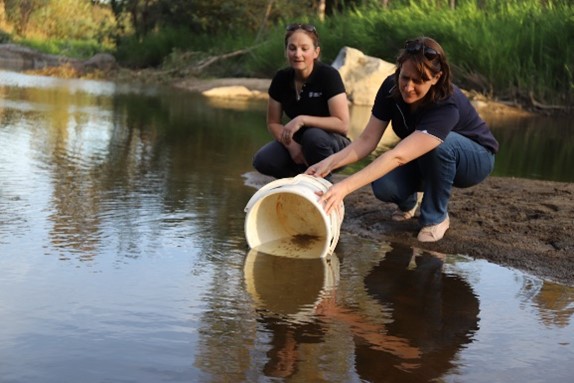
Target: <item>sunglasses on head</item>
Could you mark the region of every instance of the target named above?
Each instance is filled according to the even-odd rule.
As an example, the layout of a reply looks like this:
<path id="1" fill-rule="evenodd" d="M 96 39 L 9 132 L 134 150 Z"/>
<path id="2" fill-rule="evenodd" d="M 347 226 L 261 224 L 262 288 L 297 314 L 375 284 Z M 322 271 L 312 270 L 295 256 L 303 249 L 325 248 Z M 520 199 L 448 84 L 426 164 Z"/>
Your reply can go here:
<path id="1" fill-rule="evenodd" d="M 317 34 L 317 31 L 314 25 L 310 24 L 306 24 L 294 23 L 296 24 L 291 24 L 286 27 L 286 31 L 288 32 L 292 32 L 301 29 L 305 31 Z"/>
<path id="2" fill-rule="evenodd" d="M 425 45 L 421 42 L 416 40 L 410 40 L 405 43 L 405 51 L 410 54 L 414 54 L 418 53 L 422 51 L 424 55 L 428 60 L 432 60 L 440 54 L 435 50 Z"/>

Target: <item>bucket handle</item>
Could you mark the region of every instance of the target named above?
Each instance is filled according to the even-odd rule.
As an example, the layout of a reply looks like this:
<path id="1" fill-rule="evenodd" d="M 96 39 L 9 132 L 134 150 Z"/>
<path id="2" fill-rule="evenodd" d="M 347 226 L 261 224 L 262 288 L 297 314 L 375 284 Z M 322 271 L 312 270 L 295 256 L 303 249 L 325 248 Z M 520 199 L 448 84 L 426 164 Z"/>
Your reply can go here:
<path id="1" fill-rule="evenodd" d="M 300 183 L 301 179 L 306 179 L 312 182 L 317 186 L 319 186 L 319 190 L 330 187 L 330 182 L 320 178 L 302 173 L 292 178 L 286 178 L 278 179 L 267 184 L 261 187 L 251 198 L 248 202 L 244 210 L 245 212 L 249 211 L 258 199 L 260 194 L 265 192 L 269 190 L 275 189 L 281 187 L 285 185 L 292 185 Z"/>
<path id="2" fill-rule="evenodd" d="M 328 188 L 333 185 L 328 181 L 322 178 L 316 177 L 311 175 L 303 174 L 299 174 L 292 180 L 297 181 L 298 181 L 303 178 L 319 186 L 320 189 L 328 189 Z"/>

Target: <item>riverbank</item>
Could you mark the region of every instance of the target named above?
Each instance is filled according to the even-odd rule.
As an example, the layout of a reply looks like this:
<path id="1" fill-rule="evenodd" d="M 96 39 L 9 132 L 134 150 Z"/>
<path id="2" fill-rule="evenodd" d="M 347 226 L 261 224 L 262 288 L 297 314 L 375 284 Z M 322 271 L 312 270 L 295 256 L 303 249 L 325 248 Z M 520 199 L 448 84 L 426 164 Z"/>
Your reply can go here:
<path id="1" fill-rule="evenodd" d="M 426 250 L 449 254 L 464 254 L 479 259 L 485 259 L 500 265 L 519 269 L 540 277 L 574 286 L 574 184 L 546 181 L 498 177 L 489 177 L 479 185 L 466 189 L 454 189 L 449 206 L 451 225 L 444 238 L 436 243 L 419 243 L 416 238 L 419 228 L 416 218 L 405 222 L 394 222 L 390 218 L 395 205 L 380 202 L 373 196 L 370 187 L 365 187 L 347 197 L 345 204 L 346 215 L 342 227 L 343 232 L 379 240 L 404 244 Z M 344 176 L 336 175 L 335 183 Z"/>

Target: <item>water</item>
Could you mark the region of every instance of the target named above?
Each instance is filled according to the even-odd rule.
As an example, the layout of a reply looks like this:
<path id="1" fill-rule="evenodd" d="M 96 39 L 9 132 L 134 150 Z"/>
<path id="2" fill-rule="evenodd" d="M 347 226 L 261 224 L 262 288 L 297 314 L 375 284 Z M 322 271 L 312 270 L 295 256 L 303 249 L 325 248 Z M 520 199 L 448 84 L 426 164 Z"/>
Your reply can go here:
<path id="1" fill-rule="evenodd" d="M 352 382 L 417 381 L 474 382 L 515 380 L 529 382 L 569 381 L 574 370 L 570 362 L 574 357 L 574 289 L 489 263 L 342 235 L 334 256 L 322 261 L 273 257 L 247 249 L 243 230 L 245 205 L 255 190 L 245 184 L 244 175 L 251 171 L 250 155 L 268 139 L 264 126 L 265 105 L 247 102 L 211 103 L 199 96 L 160 88 L 121 86 L 104 82 L 62 80 L 0 72 L 0 271 L 0 381 L 9 383 L 94 382 Z M 507 138 L 497 129 L 500 139 L 528 143 L 535 137 L 542 148 L 549 143 L 532 128 L 515 127 Z M 564 177 L 572 155 L 557 148 L 558 163 L 531 176 Z M 520 150 L 509 150 L 508 166 L 496 171 L 517 177 Z M 539 148 L 522 156 L 538 164 L 535 154 L 555 155 Z M 572 135 L 564 124 L 562 140 L 564 148 Z M 557 130 L 547 136 L 554 141 Z M 497 158 L 497 165 L 508 163 Z"/>

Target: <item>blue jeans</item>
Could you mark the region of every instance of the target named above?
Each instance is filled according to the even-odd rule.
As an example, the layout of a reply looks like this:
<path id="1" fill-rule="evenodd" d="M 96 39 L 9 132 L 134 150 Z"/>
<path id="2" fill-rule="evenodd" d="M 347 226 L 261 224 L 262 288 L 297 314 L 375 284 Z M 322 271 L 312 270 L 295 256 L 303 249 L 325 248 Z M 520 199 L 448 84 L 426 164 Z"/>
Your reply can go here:
<path id="1" fill-rule="evenodd" d="M 413 208 L 416 203 L 416 192 L 423 191 L 424 195 L 421 205 L 420 216 L 419 220 L 422 226 L 435 225 L 447 218 L 447 209 L 452 187 L 464 188 L 476 185 L 485 179 L 492 172 L 494 165 L 495 155 L 479 144 L 457 133 L 451 132 L 444 141 L 438 147 L 424 155 L 396 169 L 371 184 L 375 197 L 382 201 L 396 203 L 400 210 L 407 211 Z"/>

